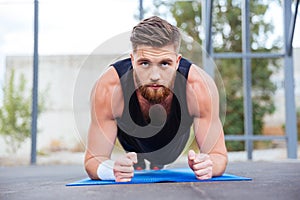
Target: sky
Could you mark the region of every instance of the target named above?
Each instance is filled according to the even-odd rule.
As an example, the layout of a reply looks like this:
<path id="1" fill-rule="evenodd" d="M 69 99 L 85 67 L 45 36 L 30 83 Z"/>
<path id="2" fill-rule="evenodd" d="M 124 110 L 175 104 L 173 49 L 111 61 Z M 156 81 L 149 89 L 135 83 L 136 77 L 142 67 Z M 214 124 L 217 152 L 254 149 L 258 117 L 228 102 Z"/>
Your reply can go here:
<path id="1" fill-rule="evenodd" d="M 138 14 L 138 0 L 113 0 L 109 1 L 89 0 L 39 0 L 39 55 L 81 54 L 89 54 L 98 46 L 106 40 L 118 34 L 129 30 L 139 22 L 133 17 Z M 12 55 L 33 55 L 33 27 L 34 0 L 0 0 L 0 86 L 3 87 L 4 77 L 4 73 L 5 57 Z M 0 100 L 3 95 L 0 89 Z"/>
<path id="2" fill-rule="evenodd" d="M 106 40 L 122 32 L 130 31 L 132 27 L 139 22 L 133 15 L 138 15 L 139 0 L 112 0 L 108 1 L 92 0 L 39 0 L 39 55 L 46 55 L 73 54 L 89 54 L 98 46 Z M 31 56 L 33 53 L 33 5 L 34 0 L 0 0 L 0 86 L 3 88 L 5 57 L 11 55 L 27 55 Z M 281 33 L 282 25 L 281 14 L 281 9 L 273 5 L 271 13 L 269 12 L 269 19 L 276 20 L 275 32 Z M 300 17 L 298 17 L 298 23 L 296 26 L 295 36 L 293 46 L 300 47 Z M 151 4 L 152 0 L 144 0 L 144 7 L 151 10 Z M 0 89 L 0 100 L 3 95 Z"/>

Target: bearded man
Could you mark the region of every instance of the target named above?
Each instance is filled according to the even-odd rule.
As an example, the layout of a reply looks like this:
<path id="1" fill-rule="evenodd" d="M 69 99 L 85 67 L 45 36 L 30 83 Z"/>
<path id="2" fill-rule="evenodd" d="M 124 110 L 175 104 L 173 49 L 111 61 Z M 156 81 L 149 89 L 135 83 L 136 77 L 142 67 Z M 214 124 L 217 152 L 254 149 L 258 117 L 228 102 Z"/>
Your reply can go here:
<path id="1" fill-rule="evenodd" d="M 187 163 L 194 172 L 197 179 L 206 179 L 223 174 L 227 164 L 227 153 L 222 125 L 219 116 L 219 98 L 217 89 L 213 80 L 200 68 L 186 59 L 181 57 L 179 53 L 181 38 L 180 32 L 177 28 L 159 17 L 155 16 L 144 20 L 134 27 L 130 39 L 132 46 L 132 52 L 129 58 L 118 61 L 110 66 L 106 72 L 97 81 L 91 95 L 91 121 L 88 136 L 88 142 L 85 157 L 85 168 L 91 179 L 112 180 L 123 182 L 130 181 L 134 175 L 134 170 L 141 170 L 146 168 L 145 160 L 149 161 L 151 170 L 158 170 L 175 161 L 182 153 L 189 139 L 191 126 L 193 127 L 198 146 L 199 154 L 190 149 L 187 156 Z M 117 138 L 125 151 L 124 155 L 114 160 L 110 158 Z"/>

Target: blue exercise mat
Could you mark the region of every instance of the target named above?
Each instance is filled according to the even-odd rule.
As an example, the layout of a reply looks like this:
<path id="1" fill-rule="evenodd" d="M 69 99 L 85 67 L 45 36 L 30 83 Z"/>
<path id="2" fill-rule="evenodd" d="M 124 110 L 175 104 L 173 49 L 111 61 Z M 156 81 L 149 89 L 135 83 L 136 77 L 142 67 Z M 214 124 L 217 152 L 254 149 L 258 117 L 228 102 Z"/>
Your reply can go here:
<path id="1" fill-rule="evenodd" d="M 204 182 L 227 181 L 249 181 L 253 179 L 229 174 L 226 173 L 221 176 L 216 177 L 206 180 L 197 180 L 192 170 L 188 168 L 180 168 L 178 169 L 173 169 L 153 170 L 149 170 L 135 171 L 134 176 L 130 182 L 120 182 L 110 181 L 96 180 L 92 180 L 89 178 L 84 179 L 74 182 L 68 184 L 65 186 L 76 186 L 97 185 L 101 185 L 122 184 L 147 184 L 152 183 L 175 182 Z"/>

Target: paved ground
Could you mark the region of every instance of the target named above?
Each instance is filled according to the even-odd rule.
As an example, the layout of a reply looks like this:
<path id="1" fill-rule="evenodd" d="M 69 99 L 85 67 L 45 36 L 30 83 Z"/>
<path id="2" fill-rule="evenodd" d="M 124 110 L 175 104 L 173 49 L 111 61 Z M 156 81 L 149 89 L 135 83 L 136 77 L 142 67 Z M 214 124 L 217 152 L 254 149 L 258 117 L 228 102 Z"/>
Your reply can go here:
<path id="1" fill-rule="evenodd" d="M 43 155 L 37 155 L 37 165 L 51 165 L 55 164 L 59 165 L 63 164 L 64 165 L 82 165 L 84 158 L 84 152 L 56 151 L 58 152 L 48 152 Z M 278 148 L 262 149 L 258 149 L 253 151 L 253 161 L 282 161 L 286 160 L 287 156 L 287 151 L 285 147 Z M 30 152 L 23 151 L 16 154 L 10 155 L 4 155 L 0 153 L 0 166 L 11 166 L 28 165 L 30 162 Z M 228 152 L 229 162 L 247 161 L 247 153 L 244 151 L 237 152 Z M 177 161 L 181 163 L 186 163 L 186 156 L 182 155 Z M 120 155 L 125 153 L 117 150 L 112 156 L 116 158 L 120 156 Z M 298 146 L 298 160 L 300 160 L 300 143 Z"/>
<path id="2" fill-rule="evenodd" d="M 81 199 L 90 199 L 88 200 L 98 199 L 105 200 L 120 199 L 124 200 L 139 199 L 147 200 L 164 199 L 172 200 L 177 199 L 183 200 L 190 199 L 223 199 L 241 199 L 245 200 L 249 199 L 253 200 L 266 199 L 281 199 L 296 200 L 300 199 L 300 160 L 274 162 L 232 162 L 228 165 L 227 172 L 234 174 L 253 178 L 253 181 L 235 182 L 219 182 L 197 183 L 165 183 L 134 185 L 118 185 L 96 186 L 72 187 L 66 187 L 64 184 L 87 177 L 81 165 L 61 165 L 5 167 L 0 167 L 0 200 L 51 199 Z M 171 167 L 183 167 L 182 163 Z"/>

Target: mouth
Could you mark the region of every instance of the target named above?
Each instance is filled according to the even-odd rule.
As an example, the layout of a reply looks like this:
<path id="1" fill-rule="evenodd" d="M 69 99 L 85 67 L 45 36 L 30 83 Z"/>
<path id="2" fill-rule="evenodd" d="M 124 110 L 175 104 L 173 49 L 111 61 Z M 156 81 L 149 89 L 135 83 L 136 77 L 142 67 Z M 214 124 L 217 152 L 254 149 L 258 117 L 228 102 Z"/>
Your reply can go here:
<path id="1" fill-rule="evenodd" d="M 152 89 L 157 90 L 160 88 L 163 88 L 164 86 L 163 85 L 155 84 L 150 84 L 152 85 L 148 85 L 146 86 Z"/>

